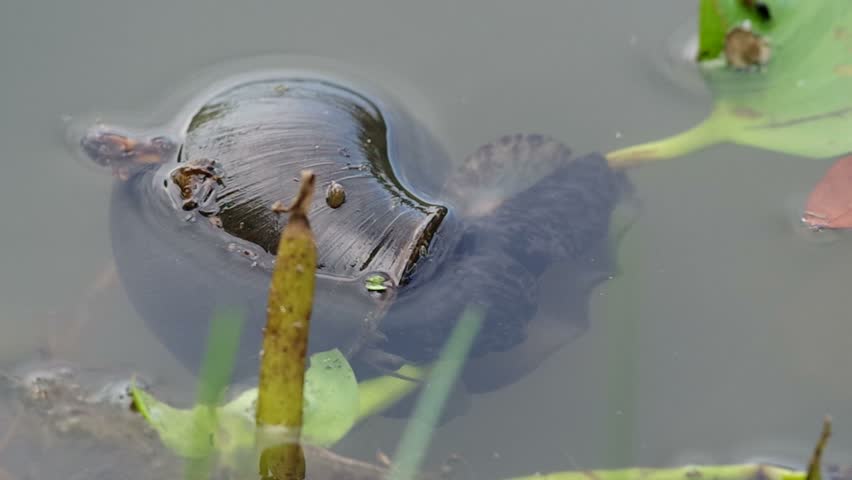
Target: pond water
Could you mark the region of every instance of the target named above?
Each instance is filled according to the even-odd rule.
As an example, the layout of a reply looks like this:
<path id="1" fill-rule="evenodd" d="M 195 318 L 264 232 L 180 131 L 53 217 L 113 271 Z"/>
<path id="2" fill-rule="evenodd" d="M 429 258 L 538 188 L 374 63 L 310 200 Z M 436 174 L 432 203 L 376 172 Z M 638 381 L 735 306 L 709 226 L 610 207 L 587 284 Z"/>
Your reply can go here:
<path id="1" fill-rule="evenodd" d="M 282 53 L 340 60 L 374 83 L 391 91 L 424 120 L 456 160 L 505 132 L 537 132 L 555 135 L 578 152 L 605 151 L 669 135 L 703 118 L 711 100 L 691 72 L 669 61 L 672 42 L 695 17 L 695 2 L 660 0 L 641 2 L 412 2 L 302 3 L 187 1 L 114 2 L 81 0 L 74 2 L 8 2 L 0 8 L 0 64 L 4 65 L 0 93 L 0 139 L 6 172 L 0 178 L 0 210 L 6 223 L 0 259 L 0 363 L 7 367 L 47 349 L 65 359 L 91 367 L 117 366 L 143 372 L 190 398 L 193 378 L 145 328 L 109 268 L 112 263 L 107 209 L 113 179 L 73 158 L 65 140 L 66 123 L 99 110 L 144 116 L 198 73 L 221 62 Z M 439 428 L 427 461 L 434 467 L 455 452 L 463 456 L 478 478 L 497 478 L 548 470 L 768 459 L 794 465 L 805 462 L 824 413 L 834 415 L 836 435 L 829 450 L 830 461 L 852 463 L 852 382 L 849 377 L 851 324 L 848 320 L 852 238 L 842 235 L 813 235 L 796 228 L 797 207 L 830 164 L 728 145 L 631 170 L 643 211 L 620 245 L 620 274 L 593 293 L 590 330 L 515 385 L 474 399 L 469 412 Z M 378 449 L 391 453 L 404 422 L 377 417 L 356 430 L 339 447 L 340 452 L 370 460 Z M 554 316 L 561 272 L 550 273 L 544 289 L 540 316 Z"/>

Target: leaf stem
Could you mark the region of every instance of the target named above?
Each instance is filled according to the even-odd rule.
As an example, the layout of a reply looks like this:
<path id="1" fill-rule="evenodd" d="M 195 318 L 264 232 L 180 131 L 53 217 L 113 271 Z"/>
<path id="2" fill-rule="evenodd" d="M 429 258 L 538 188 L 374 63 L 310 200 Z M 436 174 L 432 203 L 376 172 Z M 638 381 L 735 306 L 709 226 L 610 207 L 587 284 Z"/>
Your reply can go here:
<path id="1" fill-rule="evenodd" d="M 316 260 L 316 247 L 307 216 L 314 185 L 314 174 L 305 170 L 302 175 L 300 191 L 296 200 L 290 208 L 275 207 L 276 211 L 290 211 L 289 220 L 282 233 L 270 286 L 259 378 L 259 388 L 256 419 L 257 426 L 280 426 L 297 431 L 301 428 L 304 375 L 315 280 Z"/>
<path id="2" fill-rule="evenodd" d="M 669 159 L 684 155 L 721 141 L 725 139 L 719 126 L 718 117 L 715 111 L 701 123 L 687 130 L 672 136 L 657 141 L 636 145 L 608 153 L 606 157 L 613 168 L 624 168 L 637 165 L 655 160 Z"/>
<path id="3" fill-rule="evenodd" d="M 359 406 L 358 421 L 363 420 L 391 406 L 420 385 L 418 383 L 387 375 L 363 381 L 358 384 L 359 394 Z M 424 377 L 425 373 L 424 369 L 410 365 L 403 365 L 396 373 L 412 378 L 419 379 Z"/>

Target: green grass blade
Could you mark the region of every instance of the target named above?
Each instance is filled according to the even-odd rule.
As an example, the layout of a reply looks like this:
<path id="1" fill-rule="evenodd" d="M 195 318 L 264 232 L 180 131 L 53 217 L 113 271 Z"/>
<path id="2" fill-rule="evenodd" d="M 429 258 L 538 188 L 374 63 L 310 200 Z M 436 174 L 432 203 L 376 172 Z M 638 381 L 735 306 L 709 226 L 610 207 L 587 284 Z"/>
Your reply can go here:
<path id="1" fill-rule="evenodd" d="M 184 479 L 189 480 L 202 480 L 210 477 L 215 452 L 212 447 L 212 442 L 217 426 L 216 408 L 220 402 L 230 382 L 239 345 L 243 321 L 243 315 L 234 309 L 218 309 L 210 323 L 206 349 L 200 371 L 196 399 L 196 406 L 190 436 L 193 439 L 191 443 L 200 447 L 209 446 L 209 454 L 200 457 L 187 459 L 184 466 Z"/>
<path id="2" fill-rule="evenodd" d="M 435 366 L 429 376 L 428 382 L 419 398 L 412 418 L 409 422 L 397 450 L 389 476 L 390 480 L 411 480 L 420 466 L 429 444 L 435 427 L 451 390 L 459 374 L 468 354 L 474 339 L 479 331 L 484 315 L 480 307 L 468 307 L 461 317 Z"/>

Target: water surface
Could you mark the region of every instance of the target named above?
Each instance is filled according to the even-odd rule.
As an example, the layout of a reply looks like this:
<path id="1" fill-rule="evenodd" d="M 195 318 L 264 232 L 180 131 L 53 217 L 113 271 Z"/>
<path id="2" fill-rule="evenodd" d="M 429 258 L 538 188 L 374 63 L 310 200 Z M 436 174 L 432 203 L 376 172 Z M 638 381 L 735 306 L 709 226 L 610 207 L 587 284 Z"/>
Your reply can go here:
<path id="1" fill-rule="evenodd" d="M 0 135 L 5 172 L 0 178 L 0 214 L 6 223 L 0 257 L 0 359 L 5 365 L 30 357 L 52 338 L 65 358 L 87 365 L 117 364 L 148 372 L 166 384 L 177 385 L 192 379 L 148 332 L 114 280 L 90 292 L 110 260 L 107 212 L 111 179 L 73 159 L 63 137 L 67 118 L 102 110 L 141 116 L 202 70 L 223 61 L 279 53 L 327 57 L 353 66 L 369 80 L 393 91 L 431 127 L 455 159 L 502 134 L 519 131 L 553 134 L 580 152 L 605 151 L 664 136 L 699 120 L 710 108 L 710 98 L 681 72 L 660 69 L 668 38 L 695 15 L 695 2 L 660 0 L 644 2 L 541 2 L 477 1 L 312 3 L 200 1 L 113 2 L 81 0 L 61 3 L 13 2 L 0 7 L 0 61 L 2 72 Z M 440 428 L 428 460 L 434 467 L 452 453 L 461 453 L 481 479 L 558 469 L 672 464 L 699 461 L 730 462 L 761 458 L 803 463 L 825 413 L 835 415 L 837 435 L 829 452 L 831 460 L 850 463 L 852 386 L 848 372 L 852 323 L 848 321 L 851 238 L 819 241 L 794 229 L 795 207 L 831 162 L 806 160 L 734 146 L 719 146 L 675 160 L 640 168 L 630 173 L 644 205 L 642 215 L 622 243 L 622 274 L 594 294 L 591 330 L 514 386 L 475 399 L 470 413 Z M 342 452 L 370 459 L 378 448 L 392 453 L 402 422 L 376 418 L 340 444 Z M 551 272 L 540 315 L 555 315 L 561 272 Z"/>

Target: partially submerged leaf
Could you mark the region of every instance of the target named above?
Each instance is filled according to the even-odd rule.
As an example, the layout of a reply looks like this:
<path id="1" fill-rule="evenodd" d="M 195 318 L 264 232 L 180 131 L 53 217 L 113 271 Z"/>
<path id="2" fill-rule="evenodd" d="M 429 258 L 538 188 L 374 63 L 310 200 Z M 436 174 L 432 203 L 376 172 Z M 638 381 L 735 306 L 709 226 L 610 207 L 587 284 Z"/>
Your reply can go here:
<path id="1" fill-rule="evenodd" d="M 182 457 L 190 459 L 204 459 L 214 452 L 216 445 L 218 418 L 217 406 L 230 379 L 242 327 L 242 317 L 235 312 L 228 310 L 218 310 L 211 322 L 202 368 L 199 378 L 196 405 L 191 410 L 180 410 L 158 401 L 152 396 L 136 387 L 135 382 L 131 387 L 134 405 L 147 421 L 158 433 L 163 443 Z"/>
<path id="2" fill-rule="evenodd" d="M 658 141 L 611 152 L 607 157 L 616 166 L 683 155 L 711 144 L 728 142 L 813 158 L 823 158 L 852 152 L 852 13 L 852 5 L 846 0 L 812 0 L 805 2 L 787 2 L 778 0 L 769 2 L 773 12 L 773 20 L 765 26 L 753 21 L 755 31 L 767 34 L 773 51 L 772 60 L 767 67 L 756 71 L 742 71 L 729 68 L 716 62 L 708 62 L 701 66 L 707 84 L 714 93 L 716 105 L 709 117 L 699 125 L 683 133 Z M 713 9 L 702 3 L 702 28 L 707 31 L 706 22 L 724 22 L 718 30 L 723 30 L 747 16 L 739 0 L 712 0 Z"/>
<path id="3" fill-rule="evenodd" d="M 370 379 L 359 385 L 349 364 L 338 349 L 312 355 L 310 367 L 305 374 L 302 437 L 305 442 L 320 446 L 331 446 L 343 438 L 357 421 L 367 417 L 391 405 L 417 387 L 417 383 L 389 376 Z M 247 390 L 225 405 L 214 409 L 203 403 L 189 409 L 176 409 L 162 402 L 151 395 L 134 387 L 132 391 L 137 408 L 148 422 L 158 433 L 163 443 L 178 455 L 187 458 L 205 457 L 214 448 L 227 462 L 230 456 L 254 446 L 256 428 L 254 423 L 258 393 L 258 388 Z M 398 373 L 418 379 L 424 373 L 416 367 L 404 366 Z"/>
<path id="4" fill-rule="evenodd" d="M 211 407 L 199 403 L 193 408 L 188 410 L 176 409 L 158 400 L 146 392 L 137 388 L 134 384 L 131 389 L 136 407 L 146 420 L 158 433 L 163 444 L 180 456 L 186 458 L 202 458 L 213 452 L 216 426 L 216 414 Z"/>
<path id="5" fill-rule="evenodd" d="M 303 410 L 302 439 L 307 443 L 322 446 L 331 446 L 344 437 L 356 422 L 372 415 L 390 406 L 417 387 L 418 383 L 390 376 L 373 378 L 358 384 L 353 371 L 341 352 L 337 349 L 311 355 L 310 368 L 306 371 Z M 249 418 L 254 418 L 258 390 L 254 388 L 244 392 L 231 402 L 223 407 L 224 411 L 239 414 Z M 420 378 L 424 372 L 416 367 L 405 365 L 396 373 L 412 378 Z"/>
<path id="6" fill-rule="evenodd" d="M 826 173 L 809 195 L 802 220 L 812 228 L 847 229 L 852 227 L 852 156 L 847 156 L 838 160 Z"/>
<path id="7" fill-rule="evenodd" d="M 325 446 L 334 444 L 348 432 L 357 420 L 359 409 L 359 397 L 358 386 L 354 373 L 342 353 L 338 350 L 315 354 L 311 358 L 311 364 L 306 374 L 304 391 L 303 438 L 308 443 Z"/>

